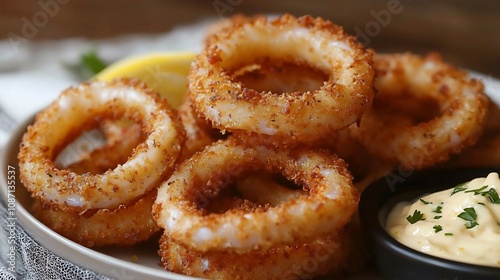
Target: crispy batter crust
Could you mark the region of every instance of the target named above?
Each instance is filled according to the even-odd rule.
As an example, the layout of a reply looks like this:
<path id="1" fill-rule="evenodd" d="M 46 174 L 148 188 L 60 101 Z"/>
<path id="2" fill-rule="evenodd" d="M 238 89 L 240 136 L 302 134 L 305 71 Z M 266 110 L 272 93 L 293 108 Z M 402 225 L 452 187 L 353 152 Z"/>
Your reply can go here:
<path id="1" fill-rule="evenodd" d="M 213 279 L 237 279 L 241 280 L 248 279 L 309 279 L 315 276 L 328 274 L 330 277 L 341 274 L 345 268 L 349 247 L 348 236 L 341 230 L 337 235 L 319 237 L 310 243 L 276 247 L 268 250 L 256 250 L 241 254 L 223 251 L 216 251 L 202 252 L 191 249 L 173 241 L 165 234 L 161 237 L 159 253 L 163 264 L 167 270 L 192 276 Z"/>
<path id="2" fill-rule="evenodd" d="M 488 107 L 488 100 L 484 94 L 482 82 L 469 78 L 466 72 L 457 69 L 443 62 L 440 56 L 433 54 L 426 57 L 406 53 L 404 54 L 377 55 L 375 61 L 375 67 L 377 74 L 376 87 L 379 93 L 374 101 L 375 106 L 371 107 L 363 117 L 358 127 L 353 126 L 353 130 L 357 135 L 363 144 L 371 153 L 384 160 L 408 169 L 421 169 L 447 160 L 450 154 L 459 153 L 462 149 L 475 143 L 482 132 Z M 388 110 L 394 102 L 408 100 L 413 104 L 425 98 L 430 99 L 438 104 L 439 116 L 431 116 L 430 120 L 419 121 L 416 117 L 408 112 L 413 107 L 402 102 L 400 106 L 409 106 L 406 110 L 401 113 Z M 419 113 L 431 111 L 432 106 L 423 106 Z"/>
<path id="3" fill-rule="evenodd" d="M 161 230 L 152 217 L 151 209 L 157 193 L 155 189 L 128 206 L 123 206 L 113 210 L 102 209 L 98 210 L 91 210 L 84 213 L 78 213 L 71 211 L 55 211 L 46 206 L 40 201 L 35 199 L 32 209 L 34 216 L 50 228 L 62 235 L 80 244 L 89 247 L 95 247 L 109 245 L 116 245 L 121 246 L 132 245 L 147 240 Z M 113 169 L 119 164 L 126 162 L 133 149 L 142 142 L 144 137 L 140 126 L 124 121 L 110 121 L 106 120 L 102 122 L 101 128 L 106 137 L 106 145 L 96 149 L 82 156 L 81 160 L 65 168 L 79 174 L 83 174 L 88 172 L 92 174 L 101 174 L 109 169 Z"/>
<path id="4" fill-rule="evenodd" d="M 210 42 L 194 62 L 190 73 L 189 96 L 197 111 L 212 123 L 214 127 L 237 134 L 266 135 L 263 142 L 273 144 L 287 142 L 311 143 L 327 137 L 334 131 L 346 127 L 359 119 L 366 108 L 370 106 L 373 96 L 373 82 L 372 53 L 367 51 L 341 28 L 328 21 L 307 16 L 298 19 L 288 14 L 271 21 L 262 17 L 212 36 Z M 231 76 L 232 72 L 261 59 L 284 61 L 297 64 L 307 64 L 327 74 L 329 79 L 318 89 L 300 93 L 288 93 L 278 94 L 267 91 L 258 91 L 245 87 Z M 273 137 L 277 137 L 280 141 L 272 141 Z"/>
<path id="5" fill-rule="evenodd" d="M 47 108 L 37 115 L 35 123 L 29 127 L 23 138 L 18 156 L 20 167 L 20 180 L 33 195 L 56 210 L 84 211 L 90 209 L 111 209 L 133 202 L 139 197 L 153 190 L 161 180 L 172 172 L 184 139 L 184 131 L 175 113 L 163 98 L 147 89 L 145 85 L 137 80 L 128 80 L 122 79 L 109 83 L 99 82 L 85 83 L 65 91 Z M 53 160 L 69 139 L 74 138 L 89 124 L 100 118 L 127 118 L 141 124 L 147 139 L 136 148 L 127 162 L 103 173 L 94 175 L 88 173 L 80 175 L 68 170 L 57 168 Z"/>
<path id="6" fill-rule="evenodd" d="M 216 142 L 182 163 L 170 178 L 158 188 L 158 196 L 153 209 L 155 219 L 173 240 L 191 248 L 201 251 L 213 249 L 225 249 L 229 251 L 245 252 L 257 248 L 267 249 L 282 244 L 288 244 L 311 239 L 323 234 L 339 231 L 349 220 L 352 214 L 357 210 L 358 194 L 352 185 L 352 178 L 344 162 L 336 156 L 308 149 L 288 150 L 270 149 L 263 146 L 250 146 L 239 143 L 235 138 L 231 137 L 226 140 Z M 252 212 L 233 210 L 220 215 L 212 214 L 204 215 L 202 210 L 208 201 L 230 182 L 243 174 L 251 171 L 264 170 L 271 173 L 280 173 L 304 188 L 309 193 L 295 200 L 288 201 L 269 209 L 258 209 Z"/>

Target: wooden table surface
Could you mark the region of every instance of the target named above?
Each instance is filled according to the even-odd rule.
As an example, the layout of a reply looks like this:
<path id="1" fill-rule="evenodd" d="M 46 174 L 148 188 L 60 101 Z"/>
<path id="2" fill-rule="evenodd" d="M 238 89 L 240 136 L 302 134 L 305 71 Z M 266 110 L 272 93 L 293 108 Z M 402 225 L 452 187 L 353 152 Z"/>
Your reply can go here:
<path id="1" fill-rule="evenodd" d="M 206 17 L 226 17 L 236 13 L 241 13 L 249 15 L 259 13 L 280 13 L 289 12 L 296 15 L 309 14 L 326 18 L 345 27 L 347 32 L 358 36 L 364 43 L 380 52 L 399 51 L 411 51 L 421 53 L 436 51 L 442 53 L 447 61 L 500 78 L 500 1 L 475 1 L 389 0 L 322 1 L 318 0 L 305 1 L 301 0 L 288 1 L 268 0 L 212 0 L 208 1 L 196 0 L 142 0 L 87 0 L 83 1 L 71 0 L 21 0 L 19 1 L 1 1 L 0 6 L 0 38 L 8 38 L 14 34 L 33 40 L 55 39 L 76 36 L 92 38 L 100 38 L 129 33 L 150 33 L 165 32 L 178 25 L 191 23 Z"/>

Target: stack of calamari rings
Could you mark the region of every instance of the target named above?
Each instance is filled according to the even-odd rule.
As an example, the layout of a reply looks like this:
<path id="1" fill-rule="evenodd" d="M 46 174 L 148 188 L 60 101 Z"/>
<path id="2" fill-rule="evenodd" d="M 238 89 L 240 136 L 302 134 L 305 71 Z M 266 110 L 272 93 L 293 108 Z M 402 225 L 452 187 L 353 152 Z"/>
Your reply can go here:
<path id="1" fill-rule="evenodd" d="M 187 133 L 183 161 L 169 179 L 160 186 L 153 210 L 154 218 L 163 230 L 159 252 L 166 270 L 194 276 L 221 279 L 302 279 L 341 273 L 352 259 L 353 232 L 348 224 L 356 210 L 359 192 L 367 184 L 362 184 L 356 189 L 346 163 L 335 154 L 347 154 L 349 163 L 366 152 L 368 160 L 378 160 L 385 166 L 380 170 L 387 171 L 400 167 L 406 169 L 421 169 L 446 160 L 449 155 L 475 143 L 482 130 L 487 104 L 481 83 L 469 78 L 466 73 L 446 64 L 436 54 L 423 58 L 410 54 L 378 55 L 366 50 L 340 27 L 319 18 L 284 15 L 271 21 L 264 17 L 238 18 L 221 23 L 206 40 L 205 48 L 193 63 L 189 79 L 188 97 L 178 110 Z M 404 109 L 404 104 L 412 103 L 435 104 L 436 110 L 423 114 Z M 240 200 L 227 195 L 230 186 L 235 188 Z M 316 75 L 316 79 L 300 71 L 290 71 L 294 67 Z M 402 105 L 402 110 L 390 109 Z"/>
<path id="2" fill-rule="evenodd" d="M 345 162 L 334 154 L 314 147 L 317 143 L 329 140 L 337 131 L 357 122 L 371 104 L 374 94 L 373 82 L 374 76 L 372 53 L 368 52 L 340 27 L 319 18 L 285 15 L 273 20 L 259 17 L 246 20 L 227 26 L 207 39 L 205 48 L 194 61 L 189 79 L 188 98 L 178 111 L 187 132 L 186 157 L 169 179 L 159 187 L 157 199 L 153 207 L 154 218 L 164 230 L 160 243 L 160 255 L 167 270 L 199 277 L 222 279 L 275 279 L 310 278 L 318 275 L 337 273 L 343 269 L 348 251 L 348 237 L 344 229 L 357 209 L 359 196 Z M 258 91 L 255 82 L 252 88 L 237 79 L 246 76 L 245 81 L 253 80 L 245 73 L 277 72 L 269 67 L 284 69 L 288 65 L 311 68 L 327 79 L 319 82 L 319 87 L 311 90 L 298 91 L 299 86 L 290 88 L 290 92 L 274 92 L 269 89 Z M 233 202 L 233 207 L 212 211 L 208 209 L 232 184 L 236 185 L 237 192 L 245 199 Z M 292 189 L 273 180 L 272 176 L 279 176 L 296 187 Z M 264 83 L 280 88 L 276 83 L 263 79 Z"/>
<path id="3" fill-rule="evenodd" d="M 369 182 L 392 170 L 402 172 L 426 168 L 447 160 L 450 156 L 475 143 L 482 133 L 488 109 L 488 102 L 481 83 L 469 77 L 467 73 L 447 64 L 436 54 L 421 57 L 409 53 L 381 55 L 368 50 L 332 22 L 308 16 L 297 18 L 287 14 L 272 20 L 262 16 L 232 18 L 212 27 L 203 50 L 193 62 L 186 99 L 176 112 L 164 99 L 137 80 L 119 79 L 108 83 L 96 81 L 82 84 L 64 91 L 57 100 L 39 114 L 23 137 L 19 151 L 20 179 L 35 199 L 34 212 L 38 219 L 59 233 L 85 246 L 129 245 L 146 240 L 163 230 L 158 251 L 167 270 L 192 276 L 219 279 L 303 279 L 343 273 L 363 258 L 357 235 L 360 231 L 355 218 L 360 193 Z M 106 145 L 88 153 L 78 162 L 62 167 L 56 159 L 62 150 L 83 132 L 98 127 L 106 134 Z"/>

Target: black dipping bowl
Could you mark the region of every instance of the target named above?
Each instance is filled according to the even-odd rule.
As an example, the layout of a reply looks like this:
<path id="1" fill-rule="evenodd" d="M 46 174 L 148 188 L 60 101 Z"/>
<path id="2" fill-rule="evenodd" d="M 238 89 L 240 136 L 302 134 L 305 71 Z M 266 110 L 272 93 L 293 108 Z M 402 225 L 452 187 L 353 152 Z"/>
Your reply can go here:
<path id="1" fill-rule="evenodd" d="M 450 188 L 460 183 L 465 182 L 477 177 L 485 177 L 491 172 L 500 172 L 500 167 L 494 168 L 462 169 L 422 171 L 405 176 L 395 173 L 379 180 L 372 184 L 363 192 L 359 206 L 359 212 L 369 246 L 370 253 L 385 278 L 401 280 L 406 279 L 430 280 L 434 279 L 445 280 L 460 280 L 469 279 L 473 280 L 500 279 L 500 268 L 463 263 L 436 257 L 414 250 L 400 243 L 388 234 L 385 229 L 385 222 L 390 211 L 399 201 L 412 201 L 423 195 Z"/>

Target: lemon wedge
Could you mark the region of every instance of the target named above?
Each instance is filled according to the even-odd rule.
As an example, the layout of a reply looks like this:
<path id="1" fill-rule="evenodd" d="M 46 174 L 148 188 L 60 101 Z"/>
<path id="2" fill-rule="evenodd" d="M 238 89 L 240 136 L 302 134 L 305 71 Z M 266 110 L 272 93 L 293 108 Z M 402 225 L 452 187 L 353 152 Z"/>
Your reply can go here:
<path id="1" fill-rule="evenodd" d="M 122 77 L 135 78 L 139 79 L 146 83 L 148 87 L 164 96 L 168 101 L 170 105 L 176 108 L 180 105 L 186 93 L 188 81 L 187 77 L 188 75 L 191 63 L 194 59 L 196 54 L 189 52 L 183 52 L 179 53 L 154 53 L 138 56 L 126 58 L 111 65 L 95 76 L 94 79 L 105 81 L 110 81 L 116 78 Z"/>

